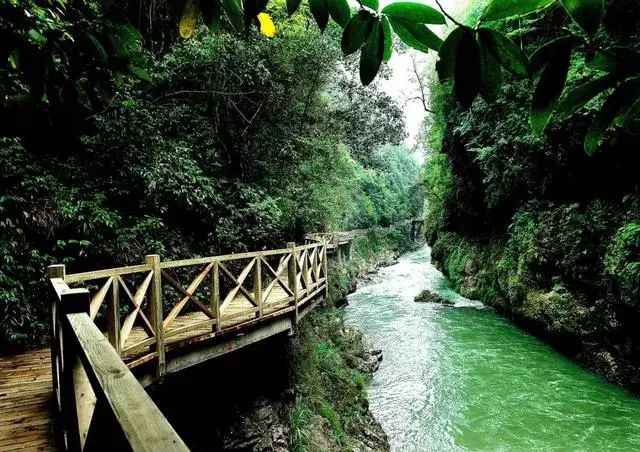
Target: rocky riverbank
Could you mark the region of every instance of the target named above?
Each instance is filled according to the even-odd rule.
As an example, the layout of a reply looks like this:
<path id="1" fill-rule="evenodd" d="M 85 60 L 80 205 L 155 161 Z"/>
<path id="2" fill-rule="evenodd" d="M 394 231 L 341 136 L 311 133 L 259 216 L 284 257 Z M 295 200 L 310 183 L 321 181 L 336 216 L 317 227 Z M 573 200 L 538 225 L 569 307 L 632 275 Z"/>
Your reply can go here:
<path id="1" fill-rule="evenodd" d="M 154 398 L 172 423 L 194 451 L 205 450 L 284 452 L 355 450 L 359 451 L 389 451 L 386 434 L 369 410 L 366 388 L 372 373 L 376 371 L 383 358 L 383 351 L 371 348 L 359 331 L 345 325 L 342 307 L 347 303 L 346 296 L 372 276 L 378 268 L 395 263 L 399 255 L 415 247 L 406 226 L 373 230 L 353 238 L 353 259 L 342 264 L 334 260 L 329 261 L 329 297 L 299 323 L 297 335 L 276 337 L 228 355 L 205 366 L 195 368 L 168 379 L 153 392 Z M 174 399 L 176 385 L 180 387 L 181 400 Z"/>

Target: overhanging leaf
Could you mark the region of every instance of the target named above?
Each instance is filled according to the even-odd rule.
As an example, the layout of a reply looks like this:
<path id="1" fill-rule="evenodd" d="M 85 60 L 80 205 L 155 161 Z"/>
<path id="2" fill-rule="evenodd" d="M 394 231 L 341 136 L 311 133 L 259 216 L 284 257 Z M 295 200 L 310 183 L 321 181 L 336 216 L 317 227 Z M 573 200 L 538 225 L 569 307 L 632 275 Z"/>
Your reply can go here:
<path id="1" fill-rule="evenodd" d="M 384 55 L 384 45 L 383 26 L 381 20 L 376 20 L 372 27 L 371 32 L 362 48 L 360 62 L 360 78 L 363 85 L 367 86 L 373 81 L 378 71 Z"/>
<path id="2" fill-rule="evenodd" d="M 221 21 L 222 11 L 222 5 L 220 0 L 201 0 L 200 7 L 204 23 L 208 27 L 210 31 L 214 32 L 219 30 Z"/>
<path id="3" fill-rule="evenodd" d="M 534 76 L 543 69 L 546 65 L 554 56 L 558 52 L 563 52 L 568 48 L 573 48 L 579 41 L 575 36 L 564 36 L 549 42 L 543 45 L 534 52 L 531 57 L 527 69 L 530 76 Z"/>
<path id="4" fill-rule="evenodd" d="M 332 19 L 337 23 L 343 28 L 346 26 L 350 19 L 351 15 L 350 8 L 346 0 L 326 0 L 327 5 L 329 13 Z"/>
<path id="5" fill-rule="evenodd" d="M 370 32 L 375 19 L 371 14 L 363 10 L 361 10 L 351 18 L 343 32 L 341 42 L 341 48 L 344 54 L 347 55 L 354 53 L 362 47 Z"/>
<path id="6" fill-rule="evenodd" d="M 197 24 L 197 20 L 200 12 L 198 6 L 197 2 L 194 0 L 188 0 L 185 6 L 185 8 L 179 23 L 179 30 L 180 36 L 184 39 L 188 39 L 192 37 L 195 31 Z"/>
<path id="7" fill-rule="evenodd" d="M 510 38 L 503 34 L 491 29 L 485 28 L 481 28 L 478 32 L 483 41 L 503 67 L 515 74 L 523 76 L 527 76 L 527 68 L 529 61 L 527 56 L 522 49 L 515 44 Z"/>
<path id="8" fill-rule="evenodd" d="M 559 120 L 566 120 L 583 107 L 591 100 L 614 85 L 616 78 L 610 75 L 605 76 L 595 79 L 580 85 L 565 94 L 558 104 L 556 108 Z"/>
<path id="9" fill-rule="evenodd" d="M 546 7 L 552 4 L 556 0 L 491 0 L 483 12 L 481 17 L 481 21 L 492 21 L 506 18 L 514 16 L 519 16 L 527 14 Z"/>
<path id="10" fill-rule="evenodd" d="M 379 7 L 379 0 L 358 0 L 359 3 L 363 6 L 365 6 L 375 11 L 378 11 Z"/>
<path id="11" fill-rule="evenodd" d="M 393 43 L 393 32 L 391 26 L 387 17 L 382 17 L 382 21 L 384 36 L 384 47 L 383 62 L 386 63 L 389 61 L 392 55 Z"/>
<path id="12" fill-rule="evenodd" d="M 478 94 L 480 89 L 481 67 L 480 52 L 478 44 L 473 33 L 469 31 L 465 30 L 458 44 L 455 58 L 454 77 L 454 91 L 457 101 L 465 108 L 469 108 Z"/>
<path id="13" fill-rule="evenodd" d="M 625 117 L 629 111 L 633 109 L 640 96 L 640 78 L 633 78 L 620 85 L 607 100 L 600 111 L 596 116 L 587 133 L 584 144 L 586 153 L 591 156 L 597 149 L 605 133 L 614 123 L 615 119 Z"/>
<path id="14" fill-rule="evenodd" d="M 496 57 L 487 44 L 485 34 L 479 34 L 478 41 L 480 50 L 481 64 L 480 93 L 487 103 L 491 103 L 496 101 L 502 89 L 502 73 L 500 65 Z"/>
<path id="15" fill-rule="evenodd" d="M 389 20 L 397 36 L 407 45 L 423 52 L 427 52 L 431 49 L 438 51 L 442 44 L 442 40 L 423 24 L 411 22 L 389 16 Z"/>
<path id="16" fill-rule="evenodd" d="M 440 82 L 443 83 L 452 79 L 454 75 L 455 62 L 458 45 L 465 32 L 464 28 L 457 28 L 449 34 L 442 44 L 439 51 L 439 58 L 436 64 L 436 69 Z"/>
<path id="17" fill-rule="evenodd" d="M 622 46 L 613 46 L 597 51 L 591 60 L 587 61 L 589 68 L 610 72 L 616 72 L 630 74 L 634 74 L 640 72 L 640 53 L 631 48 Z"/>
<path id="18" fill-rule="evenodd" d="M 445 17 L 441 12 L 429 6 L 420 3 L 410 2 L 395 2 L 384 7 L 381 12 L 391 18 L 401 19 L 410 22 L 425 24 L 445 24 Z"/>
<path id="19" fill-rule="evenodd" d="M 530 124 L 533 130 L 536 134 L 541 135 L 547 124 L 554 109 L 556 103 L 562 93 L 565 85 L 570 64 L 571 49 L 570 45 L 563 48 L 555 52 L 548 63 L 545 67 L 535 90 L 531 107 L 530 120 Z"/>
<path id="20" fill-rule="evenodd" d="M 301 1 L 302 0 L 286 0 L 287 10 L 290 15 L 296 12 L 300 5 Z"/>
<path id="21" fill-rule="evenodd" d="M 106 63 L 108 60 L 108 55 L 104 47 L 96 37 L 91 33 L 87 31 L 83 30 L 79 33 L 92 45 L 96 55 L 101 62 Z"/>
<path id="22" fill-rule="evenodd" d="M 318 26 L 323 33 L 328 23 L 329 17 L 329 13 L 327 4 L 327 0 L 309 0 L 309 6 L 313 16 Z"/>
<path id="23" fill-rule="evenodd" d="M 258 13 L 257 17 L 260 27 L 260 32 L 267 37 L 271 38 L 275 37 L 276 32 L 276 28 L 271 18 L 268 14 L 264 13 Z"/>
<path id="24" fill-rule="evenodd" d="M 241 32 L 244 28 L 244 13 L 243 9 L 239 0 L 221 0 L 226 15 L 230 23 L 236 32 Z"/>
<path id="25" fill-rule="evenodd" d="M 598 29 L 601 22 L 604 10 L 604 0 L 560 0 L 560 1 L 574 21 L 588 33 L 593 35 Z"/>
<path id="26" fill-rule="evenodd" d="M 244 0 L 243 2 L 245 17 L 249 20 L 255 18 L 257 19 L 258 14 L 265 11 L 266 7 L 268 3 L 268 0 Z"/>

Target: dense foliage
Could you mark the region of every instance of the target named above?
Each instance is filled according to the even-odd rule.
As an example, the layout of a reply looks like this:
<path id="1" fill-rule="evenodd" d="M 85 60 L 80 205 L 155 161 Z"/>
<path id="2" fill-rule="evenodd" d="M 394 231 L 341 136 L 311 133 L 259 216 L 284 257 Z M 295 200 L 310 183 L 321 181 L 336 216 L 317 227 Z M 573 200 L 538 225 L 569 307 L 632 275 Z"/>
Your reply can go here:
<path id="1" fill-rule="evenodd" d="M 258 249 L 300 239 L 306 232 L 390 224 L 416 214 L 420 190 L 413 190 L 419 170 L 408 150 L 400 145 L 404 135 L 402 116 L 394 102 L 374 88 L 357 87 L 351 70 L 339 70 L 341 58 L 337 42 L 307 27 L 308 18 L 300 15 L 287 20 L 282 7 L 274 7 L 272 15 L 279 20 L 279 36 L 271 41 L 259 35 L 242 38 L 226 33 L 211 34 L 199 29 L 191 40 L 180 42 L 158 57 L 146 54 L 144 69 L 152 82 L 123 76 L 106 107 L 88 119 L 79 139 L 63 147 L 16 138 L 3 138 L 0 145 L 0 230 L 0 349 L 5 353 L 16 347 L 34 346 L 45 340 L 47 328 L 43 270 L 50 263 L 65 262 L 70 271 L 142 262 L 145 254 L 158 253 L 165 259 Z M 328 75 L 342 73 L 339 81 Z"/>
<path id="2" fill-rule="evenodd" d="M 600 95 L 571 117 L 559 117 L 550 123 L 542 137 L 535 134 L 527 124 L 528 106 L 536 92 L 531 81 L 505 74 L 502 96 L 491 105 L 478 98 L 467 112 L 450 101 L 449 87 L 433 82 L 432 108 L 438 112 L 431 121 L 429 144 L 432 150 L 427 159 L 426 169 L 429 203 L 427 222 L 428 237 L 433 246 L 433 256 L 462 291 L 505 310 L 538 331 L 558 340 L 558 344 L 615 380 L 637 386 L 640 340 L 635 325 L 640 318 L 640 311 L 634 301 L 640 289 L 640 252 L 637 227 L 640 216 L 639 181 L 637 171 L 640 161 L 636 148 L 637 134 L 631 129 L 619 129 L 605 138 L 602 151 L 589 157 L 583 151 L 583 138 L 609 97 L 607 93 Z M 563 10 L 551 8 L 526 19 L 497 22 L 499 32 L 515 36 L 529 53 L 572 26 Z M 638 43 L 638 2 L 634 0 L 608 2 L 600 38 L 604 42 L 620 42 L 633 49 Z M 575 57 L 568 73 L 567 86 L 570 90 L 599 75 L 599 71 Z"/>

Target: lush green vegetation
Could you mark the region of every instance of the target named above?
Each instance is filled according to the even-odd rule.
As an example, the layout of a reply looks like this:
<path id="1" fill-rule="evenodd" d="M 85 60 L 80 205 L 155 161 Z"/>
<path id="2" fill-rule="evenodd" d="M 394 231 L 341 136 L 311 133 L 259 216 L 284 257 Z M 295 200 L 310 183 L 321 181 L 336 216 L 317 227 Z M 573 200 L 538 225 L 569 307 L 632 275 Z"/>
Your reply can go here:
<path id="1" fill-rule="evenodd" d="M 158 253 L 165 259 L 258 249 L 300 239 L 306 232 L 386 225 L 414 215 L 421 203 L 416 185 L 419 168 L 407 149 L 400 145 L 404 137 L 402 114 L 393 101 L 375 88 L 364 88 L 352 77 L 352 69 L 343 70 L 338 40 L 307 27 L 308 18 L 299 14 L 287 20 L 283 4 L 275 4 L 271 10 L 279 25 L 279 38 L 269 40 L 256 34 L 242 39 L 225 32 L 210 34 L 202 26 L 190 40 L 178 42 L 161 52 L 151 52 L 163 43 L 153 33 L 146 34 L 139 64 L 152 81 L 121 75 L 103 109 L 82 120 L 82 128 L 52 136 L 34 126 L 28 137 L 7 137 L 0 140 L 0 226 L 3 238 L 0 247 L 0 351 L 42 344 L 48 331 L 43 272 L 49 263 L 64 262 L 70 271 L 142 262 L 145 254 Z M 23 86 L 16 82 L 2 87 L 16 96 Z M 67 116 L 55 114 L 63 122 Z"/>
<path id="2" fill-rule="evenodd" d="M 433 245 L 433 257 L 464 293 L 499 307 L 535 329 L 546 334 L 588 364 L 617 381 L 637 386 L 638 336 L 635 326 L 640 317 L 636 301 L 640 287 L 638 233 L 640 206 L 637 169 L 640 161 L 635 145 L 637 135 L 632 127 L 621 128 L 607 135 L 601 150 L 589 157 L 583 151 L 583 139 L 611 96 L 607 93 L 599 95 L 572 117 L 557 113 L 542 136 L 536 135 L 527 124 L 528 106 L 535 91 L 530 81 L 505 73 L 501 96 L 491 105 L 478 98 L 467 111 L 451 102 L 447 85 L 432 84 L 432 108 L 437 111 L 430 128 L 430 152 L 426 166 L 429 205 L 426 234 Z M 563 10 L 551 8 L 524 19 L 502 21 L 495 24 L 500 31 L 516 38 L 528 53 L 573 27 Z M 616 42 L 633 49 L 638 43 L 638 1 L 608 2 L 598 40 L 605 45 Z M 568 74 L 568 91 L 604 74 L 574 55 Z"/>

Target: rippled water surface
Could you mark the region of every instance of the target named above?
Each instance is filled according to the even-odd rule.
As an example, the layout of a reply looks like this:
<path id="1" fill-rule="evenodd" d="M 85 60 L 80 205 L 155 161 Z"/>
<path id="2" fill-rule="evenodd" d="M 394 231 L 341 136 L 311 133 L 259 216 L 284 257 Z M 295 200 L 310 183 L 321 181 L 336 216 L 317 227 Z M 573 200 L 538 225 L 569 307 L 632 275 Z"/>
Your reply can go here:
<path id="1" fill-rule="evenodd" d="M 361 329 L 372 343 L 384 351 L 384 360 L 369 389 L 371 408 L 389 436 L 393 451 L 491 450 L 502 451 L 556 450 L 565 451 L 640 450 L 640 400 L 577 365 L 491 311 L 454 293 L 443 276 L 430 263 L 430 251 L 427 247 L 403 257 L 398 264 L 384 269 L 369 283 L 350 296 L 347 317 L 349 323 Z M 413 302 L 414 296 L 425 288 L 431 289 L 456 302 L 453 308 Z"/>

